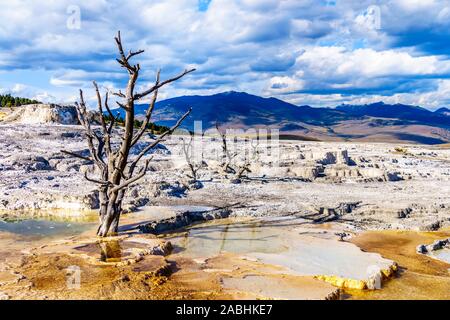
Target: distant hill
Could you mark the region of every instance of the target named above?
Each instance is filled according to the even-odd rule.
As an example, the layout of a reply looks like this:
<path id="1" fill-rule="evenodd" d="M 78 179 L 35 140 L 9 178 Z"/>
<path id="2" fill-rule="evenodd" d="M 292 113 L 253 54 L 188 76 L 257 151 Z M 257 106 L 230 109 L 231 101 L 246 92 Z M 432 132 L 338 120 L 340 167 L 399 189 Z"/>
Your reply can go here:
<path id="1" fill-rule="evenodd" d="M 445 107 L 443 107 L 441 108 L 436 110 L 435 112 L 436 114 L 440 114 L 448 116 L 450 116 L 450 109 Z"/>
<path id="2" fill-rule="evenodd" d="M 450 127 L 450 118 L 444 114 L 430 111 L 421 107 L 408 105 L 398 104 L 391 105 L 380 102 L 364 105 L 343 105 L 336 107 L 336 109 L 345 112 L 351 117 L 364 117 L 368 116 L 372 117 L 383 118 L 398 119 L 404 122 L 404 124 L 422 124 L 443 126 Z"/>
<path id="3" fill-rule="evenodd" d="M 158 102 L 155 108 L 153 120 L 158 124 L 167 125 L 172 125 L 180 116 L 186 112 L 189 107 L 193 109 L 191 114 L 185 121 L 183 125 L 188 128 L 193 128 L 193 120 L 202 120 L 204 129 L 214 127 L 216 121 L 222 125 L 226 124 L 233 127 L 268 126 L 280 128 L 284 131 L 290 131 L 302 127 L 298 122 L 303 122 L 315 125 L 329 125 L 346 119 L 346 114 L 341 111 L 328 108 L 314 108 L 307 106 L 297 106 L 275 98 L 265 98 L 241 92 L 235 92 L 231 91 L 208 96 L 183 96 L 165 100 Z M 148 105 L 136 105 L 136 114 L 144 115 Z M 125 114 L 122 109 L 121 115 Z"/>
<path id="4" fill-rule="evenodd" d="M 447 113 L 448 109 L 442 108 L 434 112 L 420 107 L 400 104 L 389 105 L 381 102 L 365 105 L 341 105 L 335 108 L 314 108 L 306 105 L 297 106 L 275 98 L 265 98 L 241 92 L 232 91 L 206 96 L 183 96 L 160 101 L 156 105 L 152 121 L 160 125 L 171 126 L 191 106 L 193 111 L 183 124 L 183 128 L 193 129 L 194 120 L 201 120 L 203 129 L 213 128 L 217 121 L 222 127 L 245 128 L 267 127 L 279 129 L 282 134 L 291 136 L 295 135 L 309 139 L 326 140 L 339 140 L 402 141 L 434 144 L 450 141 L 450 117 Z M 148 105 L 136 105 L 136 113 L 138 119 L 143 117 Z M 124 112 L 120 110 L 122 117 Z"/>

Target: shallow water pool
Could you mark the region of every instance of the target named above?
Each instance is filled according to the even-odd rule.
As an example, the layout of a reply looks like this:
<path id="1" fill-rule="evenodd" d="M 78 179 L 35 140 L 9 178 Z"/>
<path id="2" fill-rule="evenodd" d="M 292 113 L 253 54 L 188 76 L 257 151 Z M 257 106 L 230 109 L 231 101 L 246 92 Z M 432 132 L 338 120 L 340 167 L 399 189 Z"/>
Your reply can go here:
<path id="1" fill-rule="evenodd" d="M 392 265 L 392 261 L 384 259 L 376 253 L 363 252 L 356 246 L 350 243 L 338 241 L 335 232 L 307 227 L 305 220 L 294 218 L 278 218 L 262 220 L 238 221 L 231 219 L 221 220 L 202 224 L 189 228 L 183 233 L 165 237 L 175 245 L 174 253 L 193 258 L 205 259 L 216 256 L 226 252 L 258 260 L 263 263 L 282 267 L 287 274 L 311 276 L 320 275 L 335 276 L 359 280 L 366 280 L 374 268 L 381 269 L 388 269 Z"/>
<path id="2" fill-rule="evenodd" d="M 47 218 L 4 218 L 0 219 L 0 232 L 6 232 L 26 237 L 39 238 L 63 236 L 61 237 L 77 235 L 93 227 L 94 222 L 89 221 L 75 221 L 68 218 L 66 219 L 56 219 L 49 217 Z"/>
<path id="3" fill-rule="evenodd" d="M 224 220 L 202 223 L 186 229 L 186 232 L 182 234 L 170 235 L 164 237 L 175 244 L 175 251 L 194 258 L 215 256 L 225 252 L 239 253 L 242 254 L 254 252 L 271 253 L 277 253 L 289 249 L 282 242 L 279 236 L 280 232 L 279 228 L 271 227 L 269 222 L 255 221 L 242 221 L 231 219 L 224 219 Z"/>
<path id="4" fill-rule="evenodd" d="M 434 251 L 431 254 L 433 257 L 448 263 L 450 264 L 450 249 L 446 248 L 443 249 Z"/>

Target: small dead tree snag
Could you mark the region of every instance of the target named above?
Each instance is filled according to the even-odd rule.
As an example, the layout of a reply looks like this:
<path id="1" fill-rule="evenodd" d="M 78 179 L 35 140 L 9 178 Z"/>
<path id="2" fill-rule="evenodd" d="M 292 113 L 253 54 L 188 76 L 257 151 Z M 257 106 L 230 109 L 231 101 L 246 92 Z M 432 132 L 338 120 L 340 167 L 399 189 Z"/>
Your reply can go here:
<path id="1" fill-rule="evenodd" d="M 217 122 L 216 122 L 215 126 L 217 130 L 221 137 L 222 143 L 222 153 L 223 151 L 222 158 L 222 170 L 225 175 L 228 173 L 236 173 L 235 169 L 231 167 L 231 164 L 233 160 L 237 155 L 237 153 L 231 153 L 228 148 L 226 132 L 223 132 L 223 133 L 219 130 L 219 126 Z"/>
<path id="2" fill-rule="evenodd" d="M 108 104 L 108 91 L 103 101 L 98 85 L 94 82 L 97 100 L 98 110 L 100 114 L 100 129 L 94 129 L 88 117 L 88 113 L 82 89 L 80 92 L 80 101 L 76 103 L 77 111 L 79 120 L 84 129 L 90 154 L 88 158 L 69 151 L 62 151 L 65 153 L 86 160 L 92 161 L 100 171 L 100 175 L 97 179 L 89 177 L 85 174 L 86 179 L 98 185 L 100 205 L 99 216 L 100 222 L 97 235 L 102 237 L 117 234 L 119 221 L 125 192 L 129 186 L 145 176 L 150 159 L 146 160 L 144 165 L 139 165 L 144 156 L 178 128 L 191 111 L 191 108 L 177 121 L 175 125 L 152 141 L 147 143 L 135 157 L 130 158 L 130 149 L 138 143 L 146 131 L 153 112 L 160 88 L 181 78 L 196 70 L 189 69 L 172 78 L 162 81 L 160 79 L 160 71 L 157 72 L 155 83 L 148 89 L 139 93 L 134 92 L 141 68 L 139 64 L 131 64 L 130 59 L 142 53 L 145 50 L 131 51 L 126 54 L 122 44 L 120 30 L 115 38 L 120 57 L 116 59 L 120 66 L 126 70 L 129 78 L 125 92 L 119 91 L 112 94 L 121 99 L 115 103 L 125 111 L 124 130 L 122 135 L 116 139 L 120 142 L 117 148 L 113 145 L 113 130 L 115 119 Z M 135 102 L 148 96 L 152 95 L 142 126 L 138 130 L 134 130 L 135 110 Z M 103 112 L 103 105 L 112 121 L 107 124 Z"/>
<path id="3" fill-rule="evenodd" d="M 182 148 L 185 159 L 190 171 L 188 178 L 192 179 L 193 183 L 197 181 L 197 174 L 198 170 L 202 167 L 202 163 L 199 164 L 194 161 L 193 156 L 194 158 L 193 151 L 193 135 L 190 135 L 189 141 L 187 143 L 183 137 L 183 143 Z"/>
<path id="4" fill-rule="evenodd" d="M 241 179 L 244 175 L 246 173 L 251 173 L 250 167 L 250 163 L 246 161 L 245 163 L 238 168 L 236 175 L 236 179 Z"/>
<path id="5" fill-rule="evenodd" d="M 233 166 L 232 164 L 238 156 L 238 152 L 230 152 L 227 141 L 227 137 L 226 132 L 220 132 L 218 123 L 216 121 L 216 128 L 219 133 L 221 137 L 222 143 L 222 150 L 223 154 L 222 169 L 224 175 L 227 176 L 227 174 L 232 174 L 235 176 L 231 180 L 235 182 L 240 182 L 240 179 L 243 178 L 246 173 L 251 173 L 250 166 L 251 164 L 249 159 L 246 156 L 242 164 Z"/>
<path id="6" fill-rule="evenodd" d="M 256 139 L 250 139 L 252 150 L 250 155 L 248 157 L 246 154 L 243 164 L 239 166 L 238 171 L 237 169 L 236 179 L 241 180 L 239 179 L 243 178 L 246 173 L 250 173 L 252 172 L 250 168 L 252 162 L 256 163 L 258 162 L 260 157 L 259 146 L 259 136 L 257 136 Z M 256 141 L 256 143 L 253 142 Z"/>

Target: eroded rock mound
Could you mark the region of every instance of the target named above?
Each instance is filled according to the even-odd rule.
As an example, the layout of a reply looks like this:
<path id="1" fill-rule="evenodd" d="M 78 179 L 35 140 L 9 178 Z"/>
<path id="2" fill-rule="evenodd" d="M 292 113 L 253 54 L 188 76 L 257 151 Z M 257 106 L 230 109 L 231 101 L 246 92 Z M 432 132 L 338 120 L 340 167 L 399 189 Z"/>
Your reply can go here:
<path id="1" fill-rule="evenodd" d="M 14 108 L 14 111 L 3 119 L 3 122 L 10 123 L 35 124 L 53 124 L 76 125 L 78 124 L 77 112 L 75 106 L 62 106 L 51 104 L 33 104 Z"/>
<path id="2" fill-rule="evenodd" d="M 348 154 L 347 150 L 337 150 L 339 151 L 317 152 L 318 151 L 313 152 L 309 152 L 304 155 L 305 160 L 312 160 L 324 165 L 335 164 L 343 164 L 348 165 L 353 163 L 348 155 Z"/>

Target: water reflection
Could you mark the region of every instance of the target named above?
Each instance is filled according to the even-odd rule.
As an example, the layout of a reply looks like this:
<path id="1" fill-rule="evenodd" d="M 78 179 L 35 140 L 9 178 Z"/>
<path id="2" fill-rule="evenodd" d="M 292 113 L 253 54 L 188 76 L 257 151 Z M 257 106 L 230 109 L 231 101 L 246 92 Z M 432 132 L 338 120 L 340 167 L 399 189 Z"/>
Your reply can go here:
<path id="1" fill-rule="evenodd" d="M 224 252 L 243 253 L 257 252 L 268 253 L 278 253 L 288 249 L 282 242 L 280 238 L 280 230 L 277 228 L 265 223 L 251 221 L 241 222 L 230 220 L 224 221 L 207 223 L 196 226 L 190 228 L 180 235 L 167 236 L 165 237 L 176 245 L 175 252 L 194 257 L 198 257 L 213 256 Z"/>
<path id="2" fill-rule="evenodd" d="M 438 250 L 432 252 L 431 254 L 433 257 L 448 263 L 450 264 L 450 248 L 446 248 Z"/>
<path id="3" fill-rule="evenodd" d="M 93 224 L 92 219 L 86 219 L 85 221 L 81 221 L 67 218 L 43 217 L 33 218 L 35 217 L 0 217 L 0 232 L 7 232 L 23 236 L 38 238 L 61 236 L 71 236 L 79 234 L 89 229 Z"/>
<path id="4" fill-rule="evenodd" d="M 122 252 L 122 248 L 118 240 L 111 240 L 113 241 L 101 242 L 98 244 L 100 248 L 100 261 L 105 262 L 120 262 L 123 256 Z"/>

